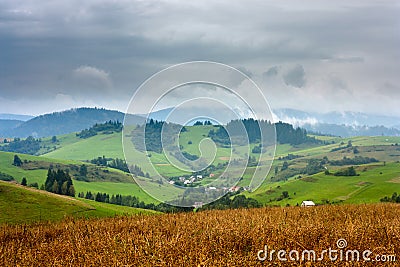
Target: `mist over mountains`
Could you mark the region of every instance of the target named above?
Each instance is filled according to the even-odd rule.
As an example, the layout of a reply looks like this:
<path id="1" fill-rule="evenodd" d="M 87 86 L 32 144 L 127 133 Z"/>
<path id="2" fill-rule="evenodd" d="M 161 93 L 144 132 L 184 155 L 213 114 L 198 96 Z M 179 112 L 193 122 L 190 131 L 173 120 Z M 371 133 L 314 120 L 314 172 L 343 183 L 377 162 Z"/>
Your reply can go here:
<path id="1" fill-rule="evenodd" d="M 281 121 L 289 123 L 295 126 L 304 128 L 309 132 L 346 137 L 363 135 L 368 136 L 384 135 L 389 136 L 396 136 L 400 135 L 400 118 L 390 116 L 374 115 L 356 112 L 332 112 L 324 114 L 320 113 L 313 113 L 292 109 L 277 109 L 273 111 L 274 122 Z M 0 137 L 19 137 L 23 138 L 28 136 L 41 137 L 57 135 L 80 131 L 90 127 L 96 123 L 102 123 L 109 120 L 122 122 L 124 119 L 124 113 L 116 110 L 109 110 L 102 108 L 78 108 L 64 111 L 46 114 L 30 118 L 30 116 L 14 114 L 0 114 Z M 129 119 L 131 123 L 142 124 L 146 117 L 158 120 L 165 120 L 174 108 L 167 108 L 147 114 L 130 115 Z M 179 123 L 187 122 L 186 118 L 178 116 L 168 117 L 173 118 L 172 122 Z M 230 118 L 226 117 L 221 123 L 226 123 L 230 121 Z M 220 114 L 215 114 L 216 118 L 225 117 Z M 194 111 L 188 111 L 185 115 L 190 114 Z"/>
<path id="2" fill-rule="evenodd" d="M 341 112 L 319 113 L 313 113 L 301 111 L 293 109 L 278 109 L 273 111 L 274 115 L 274 120 L 279 121 L 279 120 L 287 122 L 295 126 L 301 127 L 313 132 L 345 137 L 358 136 L 375 136 L 380 135 L 395 136 L 400 135 L 400 118 L 392 116 L 377 115 L 358 112 Z"/>

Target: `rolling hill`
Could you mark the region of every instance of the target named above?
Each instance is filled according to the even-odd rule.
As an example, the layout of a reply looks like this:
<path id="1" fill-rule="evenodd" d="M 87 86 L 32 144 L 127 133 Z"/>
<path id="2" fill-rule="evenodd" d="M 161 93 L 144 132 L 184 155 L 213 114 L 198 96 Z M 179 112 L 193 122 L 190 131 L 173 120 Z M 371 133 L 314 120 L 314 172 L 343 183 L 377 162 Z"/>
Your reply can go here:
<path id="1" fill-rule="evenodd" d="M 14 128 L 18 126 L 24 122 L 25 121 L 10 119 L 0 119 L 0 132 L 6 131 Z"/>
<path id="2" fill-rule="evenodd" d="M 91 201 L 78 199 L 54 194 L 41 190 L 31 188 L 8 182 L 0 181 L 0 224 L 6 223 L 8 224 L 25 223 L 30 223 L 42 221 L 58 221 L 68 217 L 81 218 L 88 218 L 111 217 L 118 215 L 156 214 L 159 212 L 148 210 L 119 206 Z"/>
<path id="3" fill-rule="evenodd" d="M 0 152 L 0 172 L 13 177 L 16 182 L 20 183 L 24 176 L 27 180 L 28 184 L 36 183 L 40 186 L 45 183 L 48 168 L 52 164 L 54 168 L 69 169 L 72 176 L 76 194 L 89 191 L 96 193 L 98 192 L 110 194 L 133 195 L 146 203 L 156 203 L 158 202 L 149 196 L 135 183 L 130 174 L 125 173 L 119 170 L 105 167 L 98 167 L 92 164 L 72 160 L 54 159 L 46 157 L 40 157 L 22 154 L 18 154 L 22 161 L 26 163 L 21 167 L 19 167 L 12 165 L 15 153 L 4 152 Z M 88 167 L 88 177 L 95 176 L 97 180 L 90 179 L 84 180 L 80 179 L 74 169 L 77 169 L 84 164 Z"/>
<path id="4" fill-rule="evenodd" d="M 391 194 L 396 191 L 400 191 L 400 183 L 394 183 L 396 177 L 400 177 L 400 164 L 396 163 L 400 160 L 400 137 L 387 137 L 383 136 L 342 138 L 338 137 L 313 136 L 326 142 L 323 144 L 304 144 L 300 145 L 278 144 L 272 170 L 263 185 L 256 192 L 244 192 L 245 195 L 256 199 L 265 205 L 295 205 L 305 199 L 311 199 L 320 204 L 328 202 L 356 203 L 373 202 L 379 202 L 380 198 Z M 72 136 L 60 137 L 59 148 L 45 155 L 46 157 L 55 158 L 81 160 L 89 159 L 104 155 L 108 157 L 123 157 L 120 139 L 121 133 L 116 133 L 109 135 L 99 135 L 83 140 L 76 139 L 71 143 Z M 283 180 L 277 181 L 273 179 L 275 168 L 281 169 L 284 161 L 288 161 L 289 169 L 298 170 L 305 167 L 309 160 L 327 158 L 332 161 L 346 158 L 352 158 L 356 156 L 375 158 L 380 162 L 361 165 L 356 169 L 360 175 L 356 177 L 347 177 L 327 176 L 321 171 L 312 175 L 296 174 L 290 175 Z M 193 155 L 199 155 L 198 144 L 206 135 L 211 128 L 207 126 L 189 126 L 187 132 L 181 133 L 180 143 L 183 150 Z M 164 156 L 152 151 L 152 160 L 159 171 L 165 175 L 175 176 L 185 174 L 174 171 Z M 221 163 L 230 155 L 228 150 L 219 148 L 216 159 Z M 239 185 L 244 185 L 248 182 L 251 175 L 251 168 L 248 169 Z M 333 172 L 351 165 L 339 166 L 332 166 L 328 164 L 327 167 Z M 289 199 L 277 200 L 284 190 L 289 193 Z M 353 148 L 345 148 L 350 140 Z M 289 154 L 294 156 L 293 158 L 285 159 Z M 357 148 L 357 154 L 354 153 L 354 148 Z M 297 178 L 302 175 L 302 179 Z"/>
<path id="5" fill-rule="evenodd" d="M 278 144 L 275 159 L 270 173 L 260 188 L 253 192 L 245 191 L 240 193 L 247 197 L 254 198 L 263 205 L 274 206 L 296 205 L 304 200 L 314 200 L 317 204 L 336 203 L 362 203 L 379 202 L 381 198 L 392 195 L 395 191 L 400 192 L 400 184 L 396 180 L 400 175 L 400 146 L 400 137 L 387 137 L 383 136 L 346 138 L 311 135 L 309 136 L 322 142 L 303 143 L 295 145 L 285 144 Z M 99 192 L 109 194 L 133 195 L 146 203 L 158 203 L 148 195 L 132 180 L 128 181 L 129 175 L 121 171 L 105 167 L 92 165 L 87 162 L 98 157 L 117 158 L 123 159 L 121 132 L 107 133 L 101 133 L 87 138 L 80 138 L 73 133 L 57 136 L 56 143 L 50 138 L 42 138 L 41 157 L 20 154 L 21 159 L 28 162 L 24 168 L 13 166 L 12 161 L 14 153 L 0 153 L 0 171 L 15 178 L 19 183 L 24 176 L 30 183 L 37 182 L 40 186 L 44 181 L 49 164 L 57 165 L 74 170 L 74 166 L 89 165 L 90 181 L 86 181 L 75 178 L 74 183 L 76 192 Z M 206 126 L 187 126 L 185 131 L 180 134 L 180 144 L 182 151 L 191 155 L 200 156 L 200 151 L 198 145 L 208 134 L 210 130 L 215 129 L 211 124 Z M 191 175 L 173 166 L 163 154 L 151 151 L 150 160 L 158 171 L 168 178 Z M 359 176 L 351 177 L 334 176 L 333 174 L 352 165 L 346 164 L 340 167 L 331 163 L 345 158 L 352 159 L 356 157 L 376 158 L 378 162 L 357 165 L 356 170 Z M 324 169 L 319 169 L 314 173 L 308 173 L 303 170 L 313 160 L 321 161 L 324 157 L 330 160 L 323 165 L 330 171 L 330 175 L 324 174 Z M 217 144 L 217 153 L 213 164 L 226 163 L 230 156 L 230 149 Z M 243 188 L 249 183 L 254 167 L 248 167 L 238 185 Z M 156 180 L 142 178 L 143 182 L 165 194 Z M 246 150 L 239 148 L 231 155 L 235 158 L 242 158 L 246 156 Z M 138 161 L 134 163 L 152 175 L 154 170 L 146 169 L 144 164 L 139 159 L 144 157 L 137 157 Z M 208 177 L 199 183 L 205 185 L 213 179 Z M 136 155 L 145 153 L 133 148 L 131 152 Z M 282 171 L 284 161 L 287 162 L 288 170 Z M 214 173 L 219 174 L 223 169 L 215 169 Z M 282 198 L 283 192 L 287 192 L 287 196 Z M 76 176 L 76 172 L 71 174 Z"/>
<path id="6" fill-rule="evenodd" d="M 109 120 L 122 122 L 124 118 L 124 113 L 117 111 L 94 108 L 79 108 L 75 109 L 72 109 L 65 111 L 42 115 L 31 119 L 12 128 L 1 130 L 0 128 L 0 136 L 7 137 L 28 137 L 26 136 L 42 137 L 65 134 L 79 131 L 92 126 L 96 123 L 102 123 Z M 130 119 L 140 122 L 144 121 L 142 117 L 132 115 Z"/>

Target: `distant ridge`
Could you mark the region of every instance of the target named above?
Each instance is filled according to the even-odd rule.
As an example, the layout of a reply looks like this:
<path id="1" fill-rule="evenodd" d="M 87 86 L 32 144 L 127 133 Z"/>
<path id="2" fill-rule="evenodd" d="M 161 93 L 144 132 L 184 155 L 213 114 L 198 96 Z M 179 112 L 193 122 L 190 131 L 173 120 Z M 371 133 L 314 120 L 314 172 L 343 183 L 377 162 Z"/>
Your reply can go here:
<path id="1" fill-rule="evenodd" d="M 2 131 L 6 131 L 6 130 L 14 128 L 23 123 L 25 122 L 20 120 L 4 119 L 0 119 L 0 132 Z"/>
<path id="2" fill-rule="evenodd" d="M 30 115 L 12 114 L 4 113 L 0 113 L 0 120 L 14 120 L 23 121 L 27 121 L 35 117 Z"/>
<path id="3" fill-rule="evenodd" d="M 109 120 L 122 122 L 124 118 L 124 113 L 118 111 L 101 108 L 88 108 L 85 107 L 81 108 L 72 109 L 60 112 L 56 112 L 39 116 L 22 123 L 11 129 L 0 131 L 0 136 L 7 137 L 19 137 L 23 138 L 29 136 L 42 137 L 65 134 L 82 130 L 90 127 L 96 123 L 102 123 Z"/>

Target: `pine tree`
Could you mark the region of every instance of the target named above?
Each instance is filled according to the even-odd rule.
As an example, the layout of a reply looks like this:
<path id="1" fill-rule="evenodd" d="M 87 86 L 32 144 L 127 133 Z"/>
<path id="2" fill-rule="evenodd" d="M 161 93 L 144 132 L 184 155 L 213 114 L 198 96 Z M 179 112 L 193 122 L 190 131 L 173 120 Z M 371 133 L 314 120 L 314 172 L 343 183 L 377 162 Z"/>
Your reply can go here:
<path id="1" fill-rule="evenodd" d="M 66 180 L 62 185 L 61 188 L 61 194 L 64 195 L 68 195 L 68 188 L 69 190 L 68 185 Z"/>
<path id="2" fill-rule="evenodd" d="M 58 181 L 54 181 L 53 185 L 52 186 L 51 192 L 58 194 L 59 193 L 58 189 L 59 191 L 59 186 L 57 182 Z"/>
<path id="3" fill-rule="evenodd" d="M 23 176 L 21 183 L 22 186 L 27 186 L 27 179 L 24 177 Z"/>
<path id="4" fill-rule="evenodd" d="M 19 167 L 23 164 L 21 159 L 20 159 L 18 155 L 14 155 L 14 159 L 13 164 L 14 166 L 18 166 Z"/>
<path id="5" fill-rule="evenodd" d="M 70 185 L 68 189 L 68 194 L 66 194 L 72 197 L 75 197 L 75 190 L 73 185 Z M 82 192 L 82 196 L 83 198 L 83 194 Z"/>
<path id="6" fill-rule="evenodd" d="M 55 180 L 55 171 L 54 173 L 50 167 L 48 170 L 47 177 L 45 182 L 45 186 L 44 187 L 46 191 L 52 192 L 52 188 Z"/>

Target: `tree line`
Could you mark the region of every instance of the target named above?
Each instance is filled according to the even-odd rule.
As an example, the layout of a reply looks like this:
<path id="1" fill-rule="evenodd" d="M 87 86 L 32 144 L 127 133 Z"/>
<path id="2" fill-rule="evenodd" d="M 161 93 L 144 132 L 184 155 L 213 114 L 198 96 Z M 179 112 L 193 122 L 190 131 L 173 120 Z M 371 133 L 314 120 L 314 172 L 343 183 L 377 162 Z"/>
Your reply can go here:
<path id="1" fill-rule="evenodd" d="M 100 124 L 97 123 L 88 129 L 85 129 L 75 135 L 77 136 L 84 139 L 94 136 L 101 132 L 101 133 L 106 134 L 111 134 L 115 132 L 121 132 L 123 127 L 122 123 L 118 121 L 113 121 L 111 120 L 104 123 Z"/>
<path id="2" fill-rule="evenodd" d="M 124 159 L 115 158 L 115 159 L 111 158 L 107 158 L 103 155 L 102 157 L 98 157 L 91 160 L 90 159 L 90 163 L 100 166 L 108 167 L 121 170 L 125 172 L 130 173 L 129 172 L 137 176 L 146 177 L 150 177 L 149 173 L 144 173 L 141 168 L 137 165 L 135 164 L 128 167 L 128 165 Z"/>
<path id="3" fill-rule="evenodd" d="M 380 199 L 381 202 L 385 202 L 400 203 L 400 195 L 397 194 L 397 192 L 394 192 L 390 198 L 390 196 L 386 196 Z"/>
<path id="4" fill-rule="evenodd" d="M 75 195 L 75 191 L 71 177 L 68 170 L 64 171 L 65 170 L 58 169 L 57 171 L 50 168 L 49 167 L 44 187 L 46 191 L 62 195 L 65 195 L 74 197 Z"/>
<path id="5" fill-rule="evenodd" d="M 219 125 L 216 130 L 210 130 L 208 136 L 216 142 L 225 145 L 230 145 L 229 134 L 233 137 L 238 136 L 240 137 L 243 133 L 242 129 L 244 128 L 247 134 L 250 143 L 254 143 L 261 142 L 261 137 L 263 138 L 265 143 L 270 143 L 272 140 L 271 136 L 274 136 L 274 126 L 275 128 L 276 138 L 279 143 L 284 144 L 298 145 L 304 143 L 317 143 L 321 142 L 313 137 L 309 137 L 306 130 L 299 127 L 295 128 L 290 124 L 282 122 L 274 123 L 274 124 L 266 120 L 255 120 L 251 118 L 250 119 L 232 120 L 224 127 Z M 261 147 L 255 147 L 255 152 L 261 151 Z"/>
<path id="6" fill-rule="evenodd" d="M 24 154 L 29 154 L 33 155 L 37 153 L 40 149 L 41 141 L 41 139 L 35 139 L 34 137 L 30 136 L 25 139 L 15 138 L 11 141 L 6 144 L 7 145 L 0 146 L 0 150 L 3 151 L 8 152 L 12 152 Z"/>
<path id="7" fill-rule="evenodd" d="M 97 202 L 107 203 L 116 205 L 147 209 L 158 211 L 166 213 L 171 213 L 188 211 L 192 211 L 194 209 L 191 207 L 179 207 L 173 206 L 163 203 L 158 204 L 150 203 L 145 203 L 139 200 L 139 198 L 135 196 L 117 194 L 115 195 L 111 195 L 104 193 L 98 192 L 93 194 L 91 191 L 87 191 L 86 194 L 83 192 L 78 193 L 78 197 L 96 201 Z"/>

